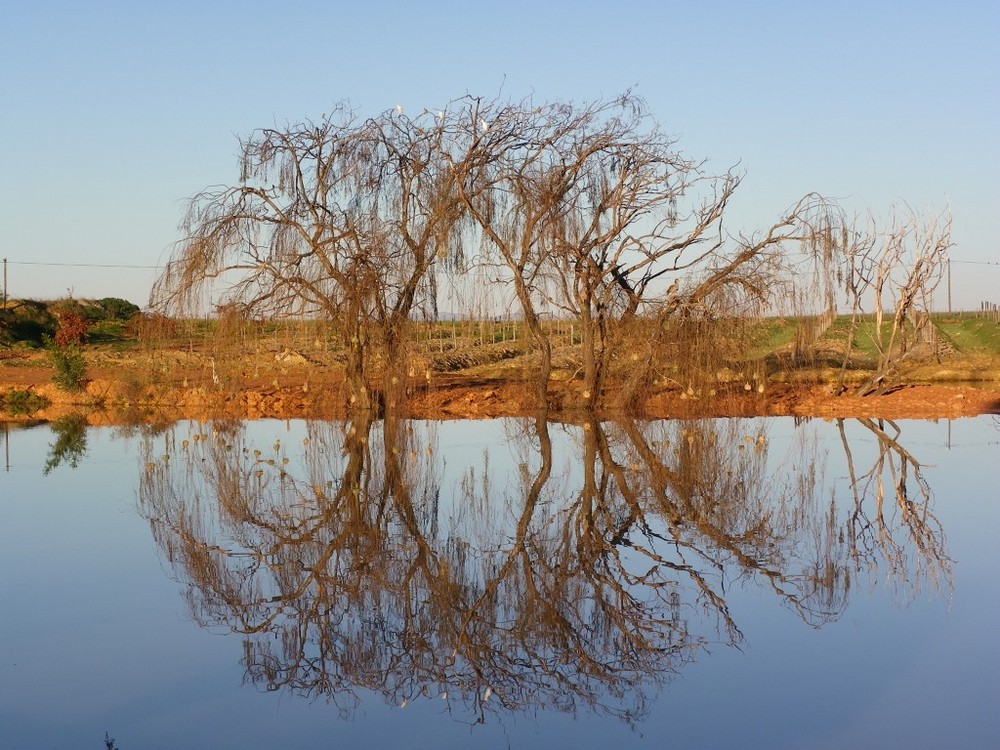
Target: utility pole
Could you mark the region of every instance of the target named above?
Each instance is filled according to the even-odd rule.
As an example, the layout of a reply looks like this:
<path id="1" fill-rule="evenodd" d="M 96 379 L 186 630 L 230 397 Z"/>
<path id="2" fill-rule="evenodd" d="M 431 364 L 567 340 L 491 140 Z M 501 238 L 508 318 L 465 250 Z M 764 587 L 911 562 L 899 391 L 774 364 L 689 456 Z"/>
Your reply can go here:
<path id="1" fill-rule="evenodd" d="M 947 281 L 948 303 L 948 312 L 952 313 L 952 262 L 950 257 L 947 262 Z"/>
<path id="2" fill-rule="evenodd" d="M 6 309 L 7 303 L 7 259 L 5 256 L 3 259 L 3 309 Z"/>

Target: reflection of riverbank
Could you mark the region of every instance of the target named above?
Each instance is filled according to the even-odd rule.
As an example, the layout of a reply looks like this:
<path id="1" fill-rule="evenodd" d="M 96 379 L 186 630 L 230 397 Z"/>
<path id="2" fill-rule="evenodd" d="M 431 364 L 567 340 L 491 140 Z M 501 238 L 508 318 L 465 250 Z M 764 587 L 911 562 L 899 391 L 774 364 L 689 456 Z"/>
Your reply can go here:
<path id="1" fill-rule="evenodd" d="M 840 619 L 859 577 L 891 579 L 904 599 L 924 585 L 950 584 L 950 563 L 920 462 L 903 447 L 896 424 L 872 422 L 836 426 L 850 478 L 848 489 L 824 483 L 825 458 L 811 429 L 799 428 L 782 456 L 772 456 L 766 423 L 740 420 L 634 422 L 582 416 L 575 424 L 552 424 L 540 419 L 487 423 L 468 432 L 482 452 L 441 454 L 435 425 L 407 421 L 298 424 L 280 439 L 263 443 L 241 422 L 178 426 L 145 437 L 139 506 L 186 593 L 192 616 L 199 624 L 243 636 L 246 677 L 261 688 L 332 700 L 348 714 L 359 704 L 358 690 L 373 690 L 393 705 L 435 697 L 482 719 L 486 712 L 585 709 L 633 720 L 644 718 L 652 695 L 712 644 L 740 645 L 745 638 L 726 600 L 732 587 L 750 585 L 813 628 Z"/>
<path id="2" fill-rule="evenodd" d="M 166 423 L 184 419 L 344 418 L 343 398 L 336 384 L 305 386 L 304 382 L 234 391 L 201 386 L 184 388 L 171 383 L 133 393 L 111 380 L 95 379 L 81 394 L 69 394 L 45 383 L 26 387 L 52 401 L 50 406 L 25 415 L 1 415 L 6 421 L 51 421 L 86 410 L 87 423 L 98 427 L 142 423 Z M 886 395 L 862 397 L 834 396 L 827 387 L 783 384 L 773 384 L 760 393 L 748 393 L 741 387 L 693 396 L 681 390 L 660 390 L 649 393 L 640 415 L 651 418 L 754 416 L 808 416 L 833 418 L 948 419 L 1000 412 L 1000 386 L 985 384 L 922 385 L 903 388 Z M 440 376 L 414 387 L 407 402 L 407 415 L 417 419 L 440 419 L 530 417 L 535 413 L 532 386 L 522 381 L 480 379 L 474 380 L 460 376 Z M 549 386 L 553 407 L 549 416 L 571 418 L 583 402 L 578 383 L 554 382 Z M 24 388 L 25 384 L 14 382 L 0 386 L 0 395 L 13 387 Z"/>

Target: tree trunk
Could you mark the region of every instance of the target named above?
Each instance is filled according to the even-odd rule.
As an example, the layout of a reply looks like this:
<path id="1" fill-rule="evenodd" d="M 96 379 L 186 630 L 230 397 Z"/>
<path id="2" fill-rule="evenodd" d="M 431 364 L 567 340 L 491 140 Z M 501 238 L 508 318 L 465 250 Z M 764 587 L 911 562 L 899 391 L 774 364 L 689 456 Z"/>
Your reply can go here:
<path id="1" fill-rule="evenodd" d="M 583 304 L 581 308 L 581 336 L 582 358 L 584 385 L 584 406 L 589 409 L 593 409 L 597 403 L 599 395 L 598 385 L 600 365 L 597 355 L 596 326 L 589 305 Z"/>
<path id="2" fill-rule="evenodd" d="M 551 376 L 551 343 L 543 328 L 539 317 L 535 310 L 529 290 L 523 279 L 519 274 L 514 274 L 515 291 L 521 305 L 526 324 L 533 343 L 540 356 L 540 360 L 536 382 L 536 397 L 538 409 L 548 409 L 548 383 Z"/>

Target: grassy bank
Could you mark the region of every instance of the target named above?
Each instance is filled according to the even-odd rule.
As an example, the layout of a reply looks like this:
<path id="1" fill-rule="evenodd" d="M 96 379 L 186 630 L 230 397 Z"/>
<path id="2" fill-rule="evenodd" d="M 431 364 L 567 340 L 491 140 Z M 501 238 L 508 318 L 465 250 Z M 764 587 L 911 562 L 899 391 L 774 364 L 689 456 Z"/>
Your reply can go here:
<path id="1" fill-rule="evenodd" d="M 294 394 L 296 399 L 336 401 L 347 351 L 339 335 L 317 320 L 259 321 L 224 318 L 176 320 L 149 316 L 100 316 L 109 305 L 83 301 L 81 308 L 90 311 L 85 342 L 79 348 L 86 365 L 82 387 L 76 396 L 49 387 L 58 373 L 50 339 L 58 329 L 58 318 L 44 303 L 19 301 L 7 306 L 0 346 L 0 411 L 8 414 L 37 408 L 45 399 L 85 405 L 148 403 L 182 399 L 195 406 L 218 400 L 228 393 Z M 652 363 L 643 398 L 668 393 L 687 395 L 761 390 L 774 384 L 821 385 L 864 382 L 878 365 L 874 319 L 862 318 L 851 336 L 851 320 L 841 316 L 818 327 L 816 319 L 777 317 L 754 320 L 700 322 L 697 329 L 679 327 L 674 335 L 661 336 L 662 347 L 651 351 L 652 331 L 632 330 L 609 378 L 607 388 L 630 376 L 630 368 L 640 353 Z M 467 385 L 472 403 L 477 386 L 484 395 L 501 382 L 515 388 L 529 384 L 537 371 L 537 358 L 524 325 L 516 320 L 411 321 L 407 332 L 407 393 L 442 383 Z M 934 314 L 927 333 L 898 367 L 901 384 L 976 382 L 1000 383 L 1000 321 L 974 313 Z M 580 326 L 571 320 L 548 320 L 544 330 L 553 350 L 551 389 L 556 406 L 572 403 L 581 367 Z"/>

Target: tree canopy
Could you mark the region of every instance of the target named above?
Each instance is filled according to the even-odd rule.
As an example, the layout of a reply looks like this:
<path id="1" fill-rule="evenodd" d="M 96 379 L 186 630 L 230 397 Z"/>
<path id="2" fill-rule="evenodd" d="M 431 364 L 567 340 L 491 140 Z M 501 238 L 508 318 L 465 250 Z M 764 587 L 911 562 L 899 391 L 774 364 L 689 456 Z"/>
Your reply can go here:
<path id="1" fill-rule="evenodd" d="M 328 321 L 344 345 L 350 402 L 365 408 L 388 396 L 406 362 L 407 324 L 417 316 L 437 317 L 440 273 L 465 275 L 467 286 L 501 287 L 515 298 L 539 361 L 538 398 L 544 404 L 553 353 L 545 318 L 570 318 L 580 329 L 580 370 L 587 407 L 601 404 L 608 371 L 628 354 L 630 374 L 614 401 L 625 406 L 654 371 L 653 354 L 666 337 L 684 338 L 677 325 L 718 318 L 735 319 L 810 297 L 796 281 L 803 258 L 813 261 L 813 285 L 826 309 L 833 309 L 836 279 L 851 275 L 841 264 L 858 245 L 837 205 L 815 194 L 802 197 L 768 227 L 750 235 L 731 236 L 724 228 L 725 211 L 742 178 L 734 169 L 711 175 L 703 163 L 685 156 L 636 95 L 627 92 L 618 98 L 582 103 L 490 100 L 468 96 L 410 117 L 400 107 L 363 119 L 346 103 L 318 120 L 259 130 L 240 141 L 240 176 L 236 184 L 206 189 L 192 199 L 182 226 L 186 235 L 154 288 L 153 302 L 165 311 L 189 311 L 209 304 L 266 316 L 305 316 Z"/>

